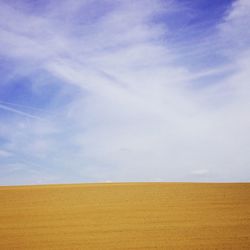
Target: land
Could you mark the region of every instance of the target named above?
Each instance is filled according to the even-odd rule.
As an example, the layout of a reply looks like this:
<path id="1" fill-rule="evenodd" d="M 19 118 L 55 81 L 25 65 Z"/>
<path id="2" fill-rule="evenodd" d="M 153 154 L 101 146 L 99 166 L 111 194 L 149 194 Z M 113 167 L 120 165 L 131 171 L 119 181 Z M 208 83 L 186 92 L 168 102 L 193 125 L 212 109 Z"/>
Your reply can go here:
<path id="1" fill-rule="evenodd" d="M 0 249 L 8 250 L 19 249 L 31 250 L 42 249 L 84 249 L 88 250 L 95 249 L 212 249 L 250 249 L 250 183 L 219 184 L 193 183 L 112 183 L 108 184 L 91 184 L 0 187 Z"/>

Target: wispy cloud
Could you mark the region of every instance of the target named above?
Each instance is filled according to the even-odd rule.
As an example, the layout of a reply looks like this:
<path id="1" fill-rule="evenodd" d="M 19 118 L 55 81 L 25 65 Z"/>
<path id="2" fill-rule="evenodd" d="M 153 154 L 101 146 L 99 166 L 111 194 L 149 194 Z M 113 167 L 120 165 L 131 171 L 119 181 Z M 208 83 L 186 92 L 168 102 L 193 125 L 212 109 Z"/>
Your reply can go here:
<path id="1" fill-rule="evenodd" d="M 5 157 L 3 158 L 11 156 L 12 155 L 11 152 L 5 150 L 1 150 L 0 148 L 0 158 Z"/>
<path id="2" fill-rule="evenodd" d="M 249 180 L 249 127 L 250 89 L 248 85 L 250 61 L 249 46 L 250 35 L 245 31 L 250 6 L 247 1 L 240 0 L 226 9 L 216 21 L 200 20 L 194 25 L 178 24 L 178 18 L 185 14 L 187 9 L 192 10 L 192 4 L 183 6 L 179 1 L 101 1 L 60 1 L 60 6 L 51 1 L 46 2 L 43 7 L 21 1 L 17 3 L 4 1 L 0 2 L 0 52 L 3 58 L 7 58 L 16 64 L 14 80 L 25 73 L 31 82 L 31 90 L 35 91 L 37 74 L 44 72 L 52 79 L 57 79 L 61 86 L 61 92 L 66 93 L 70 84 L 75 88 L 70 97 L 62 106 L 58 105 L 51 116 L 49 107 L 43 112 L 28 113 L 20 106 L 12 106 L 1 102 L 0 109 L 14 113 L 8 125 L 4 125 L 5 117 L 1 118 L 3 122 L 0 128 L 0 135 L 4 140 L 3 147 L 15 153 L 15 161 L 27 159 L 44 168 L 43 174 L 45 183 L 49 175 L 58 175 L 57 182 L 84 181 L 172 180 L 179 181 L 197 179 L 194 169 L 203 169 L 214 174 L 206 178 L 211 181 Z M 12 84 L 13 77 L 2 87 Z M 53 87 L 53 80 L 47 86 L 48 90 Z M 210 24 L 209 32 L 204 31 Z M 17 175 L 14 181 L 19 182 Z M 26 166 L 30 171 L 34 168 Z M 47 169 L 53 169 L 53 173 Z"/>
<path id="3" fill-rule="evenodd" d="M 30 118 L 42 120 L 42 118 L 28 113 L 26 112 L 21 111 L 15 108 L 10 107 L 6 105 L 0 104 L 0 109 L 15 113 L 16 114 Z"/>

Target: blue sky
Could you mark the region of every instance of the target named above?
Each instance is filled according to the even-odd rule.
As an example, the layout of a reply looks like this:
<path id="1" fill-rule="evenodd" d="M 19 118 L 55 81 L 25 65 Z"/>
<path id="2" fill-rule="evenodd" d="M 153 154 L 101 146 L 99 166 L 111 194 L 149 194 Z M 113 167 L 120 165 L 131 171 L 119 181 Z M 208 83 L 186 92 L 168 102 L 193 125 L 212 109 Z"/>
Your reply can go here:
<path id="1" fill-rule="evenodd" d="M 250 21 L 250 2 L 246 0 L 227 0 L 219 1 L 197 0 L 193 1 L 167 0 L 102 1 L 90 0 L 37 1 L 19 0 L 0 0 L 0 185 L 121 181 L 196 181 L 227 182 L 250 181 L 250 84 L 250 32 L 247 25 Z"/>

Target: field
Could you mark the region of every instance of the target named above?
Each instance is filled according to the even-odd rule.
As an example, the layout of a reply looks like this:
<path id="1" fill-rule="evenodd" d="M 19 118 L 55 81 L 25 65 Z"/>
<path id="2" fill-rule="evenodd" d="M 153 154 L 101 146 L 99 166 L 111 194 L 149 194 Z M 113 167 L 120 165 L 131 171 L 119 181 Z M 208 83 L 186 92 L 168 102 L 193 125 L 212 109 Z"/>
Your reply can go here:
<path id="1" fill-rule="evenodd" d="M 212 249 L 250 249 L 250 183 L 240 184 L 206 184 L 178 183 L 112 183 L 108 184 L 53 185 L 8 187 L 0 187 L 0 249 L 6 250 L 23 249 L 27 250 L 46 249 L 84 249 L 88 250 L 95 249 Z"/>

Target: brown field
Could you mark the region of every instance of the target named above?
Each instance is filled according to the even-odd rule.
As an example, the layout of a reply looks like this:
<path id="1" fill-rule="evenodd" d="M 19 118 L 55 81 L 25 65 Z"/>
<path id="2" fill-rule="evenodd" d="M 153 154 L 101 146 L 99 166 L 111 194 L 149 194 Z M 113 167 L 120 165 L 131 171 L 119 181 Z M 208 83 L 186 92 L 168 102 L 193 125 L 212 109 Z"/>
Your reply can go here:
<path id="1" fill-rule="evenodd" d="M 250 184 L 205 184 L 171 183 L 118 183 L 112 184 L 56 185 L 12 187 L 0 187 L 0 249 L 6 250 L 11 249 L 68 249 L 72 250 L 79 249 L 165 249 L 250 249 Z"/>

